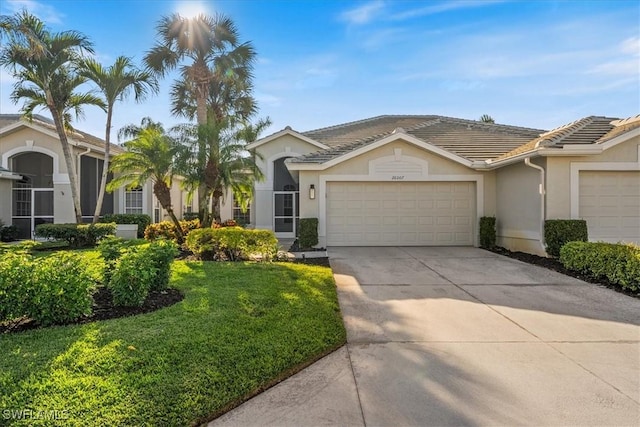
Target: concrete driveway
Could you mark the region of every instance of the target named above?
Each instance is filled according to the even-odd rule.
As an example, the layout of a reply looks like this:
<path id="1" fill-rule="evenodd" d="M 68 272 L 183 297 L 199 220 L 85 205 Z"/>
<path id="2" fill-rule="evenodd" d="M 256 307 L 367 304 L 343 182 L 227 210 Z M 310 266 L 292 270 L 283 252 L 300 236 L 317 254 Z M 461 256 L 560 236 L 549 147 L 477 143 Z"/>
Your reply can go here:
<path id="1" fill-rule="evenodd" d="M 348 336 L 348 345 L 210 424 L 215 425 L 366 425 L 370 426 L 511 425 L 625 425 L 640 426 L 640 301 L 606 289 L 476 248 L 329 248 L 329 252 Z"/>

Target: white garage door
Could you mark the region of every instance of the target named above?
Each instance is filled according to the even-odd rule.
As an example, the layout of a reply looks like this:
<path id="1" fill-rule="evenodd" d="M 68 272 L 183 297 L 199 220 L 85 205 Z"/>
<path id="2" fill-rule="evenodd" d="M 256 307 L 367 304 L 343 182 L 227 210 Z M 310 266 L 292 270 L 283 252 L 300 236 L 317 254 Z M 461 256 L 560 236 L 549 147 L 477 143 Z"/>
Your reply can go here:
<path id="1" fill-rule="evenodd" d="M 579 175 L 580 184 L 579 195 L 579 216 L 587 221 L 588 231 L 590 240 L 599 240 L 615 242 L 622 241 L 640 243 L 640 172 L 629 171 L 621 172 L 581 171 Z"/>
<path id="2" fill-rule="evenodd" d="M 339 246 L 450 245 L 472 245 L 474 240 L 475 208 L 475 183 L 471 182 L 328 182 L 327 187 L 327 245 Z"/>

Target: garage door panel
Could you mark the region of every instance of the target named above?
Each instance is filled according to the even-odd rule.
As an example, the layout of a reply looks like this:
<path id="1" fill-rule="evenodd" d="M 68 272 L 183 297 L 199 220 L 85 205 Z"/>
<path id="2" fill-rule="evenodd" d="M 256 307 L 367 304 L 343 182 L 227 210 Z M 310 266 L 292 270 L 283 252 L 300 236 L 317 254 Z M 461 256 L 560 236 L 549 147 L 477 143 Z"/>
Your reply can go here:
<path id="1" fill-rule="evenodd" d="M 587 221 L 589 236 L 590 240 L 621 241 L 640 243 L 640 172 L 632 171 L 581 171 L 579 175 L 579 216 Z"/>
<path id="2" fill-rule="evenodd" d="M 475 220 L 475 184 L 471 182 L 366 182 L 356 183 L 328 182 L 327 187 L 327 245 L 472 245 Z M 348 195 L 346 203 L 335 203 L 335 198 L 342 199 L 346 193 Z"/>

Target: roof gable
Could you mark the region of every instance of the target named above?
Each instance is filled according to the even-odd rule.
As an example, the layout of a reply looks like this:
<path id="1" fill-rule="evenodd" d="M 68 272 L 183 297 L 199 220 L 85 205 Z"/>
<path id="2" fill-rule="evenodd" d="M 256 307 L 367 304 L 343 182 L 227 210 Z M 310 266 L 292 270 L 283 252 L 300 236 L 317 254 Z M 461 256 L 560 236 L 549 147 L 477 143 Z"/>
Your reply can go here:
<path id="1" fill-rule="evenodd" d="M 588 116 L 554 129 L 496 158 L 493 162 L 498 163 L 525 156 L 529 156 L 538 151 L 547 155 L 559 154 L 570 155 L 576 150 L 582 150 L 583 154 L 598 153 L 625 140 L 639 132 L 640 126 L 640 114 L 626 119 L 619 119 L 601 116 Z"/>
<path id="2" fill-rule="evenodd" d="M 29 128 L 47 135 L 55 139 L 59 139 L 58 133 L 52 120 L 39 115 L 34 115 L 32 120 L 25 119 L 22 115 L 8 114 L 6 115 L 0 115 L 0 135 L 6 135 L 15 132 L 24 127 Z M 69 141 L 72 145 L 81 145 L 85 147 L 94 147 L 104 152 L 106 142 L 104 140 L 82 131 L 75 129 L 68 133 Z M 111 143 L 110 146 L 112 151 L 117 153 L 125 151 L 122 147 L 116 144 Z"/>
<path id="3" fill-rule="evenodd" d="M 413 138 L 431 151 L 435 150 L 441 154 L 446 153 L 456 159 L 464 159 L 464 164 L 496 157 L 521 145 L 542 133 L 542 130 L 485 123 L 469 120 L 430 115 L 426 116 L 380 116 L 369 119 L 311 131 L 304 133 L 325 142 L 330 148 L 293 159 L 289 163 L 311 163 L 322 164 L 379 141 L 392 135 L 400 128 L 404 134 Z M 401 126 L 389 127 L 397 124 L 412 124 L 406 129 Z"/>
<path id="4" fill-rule="evenodd" d="M 305 157 L 319 158 L 316 152 L 306 156 L 291 158 L 287 160 L 287 165 L 290 170 L 323 170 L 331 167 L 381 147 L 395 141 L 403 141 L 417 146 L 427 151 L 448 159 L 465 166 L 471 167 L 473 162 L 441 148 L 437 146 L 427 143 L 409 134 L 403 128 L 398 128 L 390 135 L 386 136 L 371 143 L 362 145 L 355 149 L 342 152 L 338 150 L 327 150 L 339 152 L 339 154 L 323 162 L 313 162 L 305 161 Z"/>
<path id="5" fill-rule="evenodd" d="M 328 149 L 328 146 L 310 138 L 294 130 L 287 126 L 286 128 L 280 131 L 266 137 L 262 138 L 247 145 L 247 149 L 251 150 L 261 146 L 282 137 L 282 136 L 289 135 L 308 143 L 320 149 Z"/>

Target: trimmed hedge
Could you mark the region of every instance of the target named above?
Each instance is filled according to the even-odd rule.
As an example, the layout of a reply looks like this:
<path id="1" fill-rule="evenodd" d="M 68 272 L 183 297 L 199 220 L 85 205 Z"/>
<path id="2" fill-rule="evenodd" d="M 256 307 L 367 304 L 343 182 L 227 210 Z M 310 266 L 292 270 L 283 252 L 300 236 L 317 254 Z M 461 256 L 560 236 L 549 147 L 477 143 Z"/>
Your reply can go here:
<path id="1" fill-rule="evenodd" d="M 161 240 L 142 245 L 134 246 L 113 240 L 104 244 L 100 251 L 105 259 L 105 278 L 108 278 L 108 287 L 111 291 L 115 305 L 122 306 L 139 306 L 143 304 L 150 290 L 159 291 L 167 288 L 169 281 L 171 268 L 174 258 L 178 253 L 177 245 L 171 241 Z"/>
<path id="2" fill-rule="evenodd" d="M 0 261 L 0 321 L 8 320 L 24 316 L 31 318 L 43 325 L 60 324 L 69 322 L 91 313 L 95 283 L 85 260 L 78 254 L 60 252 L 37 259 L 23 251 L 6 252 Z"/>
<path id="3" fill-rule="evenodd" d="M 144 214 L 108 214 L 103 216 L 100 222 L 103 223 L 130 224 L 138 224 L 137 238 L 144 238 L 146 228 L 151 224 L 151 216 Z"/>
<path id="4" fill-rule="evenodd" d="M 565 244 L 560 251 L 560 260 L 566 268 L 588 275 L 597 280 L 605 278 L 612 284 L 634 291 L 640 290 L 640 247 L 630 244 L 616 244 L 600 242 L 580 242 L 576 241 Z"/>
<path id="5" fill-rule="evenodd" d="M 588 241 L 588 234 L 586 220 L 564 219 L 545 220 L 544 231 L 544 236 L 546 244 L 546 249 L 549 255 L 556 257 L 560 256 L 560 251 L 563 245 L 569 242 L 578 241 Z"/>
<path id="6" fill-rule="evenodd" d="M 484 248 L 491 249 L 496 246 L 496 217 L 490 217 L 484 216 L 480 218 L 479 224 L 479 228 L 480 246 Z"/>
<path id="7" fill-rule="evenodd" d="M 299 245 L 301 249 L 308 249 L 313 247 L 318 244 L 318 218 L 301 218 L 299 221 L 298 235 L 298 239 Z"/>
<path id="8" fill-rule="evenodd" d="M 67 241 L 71 247 L 93 246 L 101 239 L 109 235 L 113 235 L 116 230 L 116 223 L 100 223 L 95 225 L 91 224 L 40 224 L 36 226 L 35 235 L 39 237 L 48 238 Z"/>
<path id="9" fill-rule="evenodd" d="M 0 223 L 0 242 L 10 242 L 16 240 L 17 240 L 19 232 L 18 228 L 15 225 L 5 226 Z"/>
<path id="10" fill-rule="evenodd" d="M 147 240 L 154 240 L 162 238 L 175 241 L 177 240 L 176 227 L 172 221 L 164 221 L 157 223 L 153 223 L 146 227 L 144 234 L 144 238 Z M 195 219 L 191 220 L 183 220 L 179 221 L 183 232 L 183 236 L 187 236 L 191 231 L 200 227 L 200 223 L 199 219 Z"/>
<path id="11" fill-rule="evenodd" d="M 277 240 L 273 232 L 269 230 L 254 229 L 250 230 L 239 227 L 227 227 L 225 228 L 205 228 L 192 231 L 187 237 L 186 242 L 187 248 L 191 251 L 199 258 L 203 260 L 228 260 L 235 261 L 248 259 L 250 255 L 261 255 L 263 260 L 271 260 L 277 253 Z"/>

